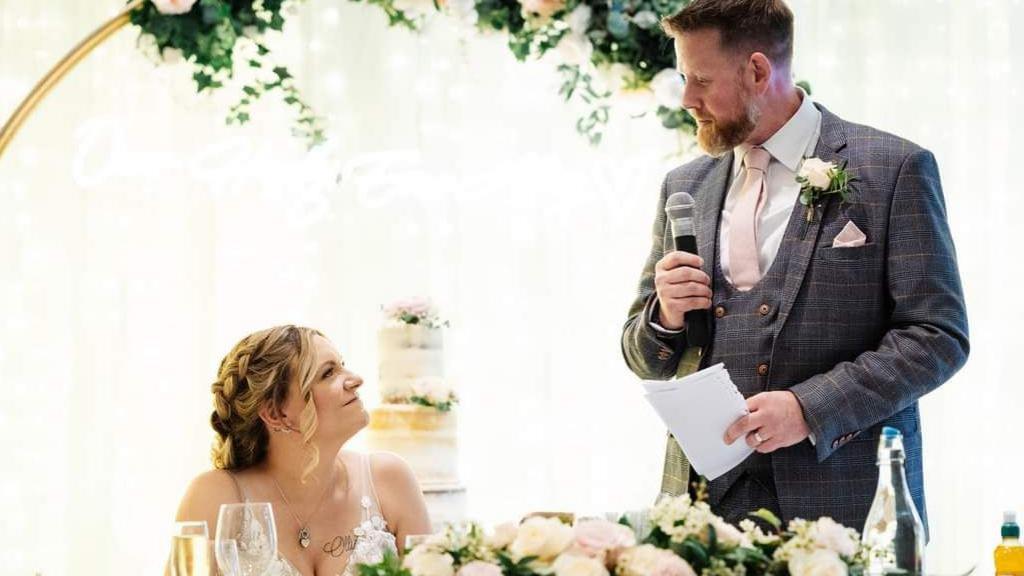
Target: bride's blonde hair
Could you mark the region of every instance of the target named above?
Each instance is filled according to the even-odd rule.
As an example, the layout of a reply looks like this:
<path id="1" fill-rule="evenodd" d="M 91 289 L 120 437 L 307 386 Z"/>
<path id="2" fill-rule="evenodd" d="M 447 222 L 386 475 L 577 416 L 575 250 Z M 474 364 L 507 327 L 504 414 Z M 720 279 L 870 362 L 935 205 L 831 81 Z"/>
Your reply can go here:
<path id="1" fill-rule="evenodd" d="M 211 415 L 211 424 L 217 435 L 212 452 L 213 466 L 218 469 L 239 470 L 253 466 L 265 460 L 269 442 L 269 431 L 260 416 L 260 410 L 266 406 L 274 413 L 279 413 L 287 398 L 290 382 L 295 378 L 305 405 L 300 415 L 299 429 L 308 458 L 303 474 L 303 479 L 315 468 L 319 460 L 318 450 L 311 440 L 317 428 L 316 408 L 312 396 L 311 385 L 315 375 L 315 354 L 314 337 L 323 335 L 312 328 L 283 325 L 250 334 L 237 343 L 221 362 L 216 381 L 212 385 L 214 409 Z"/>

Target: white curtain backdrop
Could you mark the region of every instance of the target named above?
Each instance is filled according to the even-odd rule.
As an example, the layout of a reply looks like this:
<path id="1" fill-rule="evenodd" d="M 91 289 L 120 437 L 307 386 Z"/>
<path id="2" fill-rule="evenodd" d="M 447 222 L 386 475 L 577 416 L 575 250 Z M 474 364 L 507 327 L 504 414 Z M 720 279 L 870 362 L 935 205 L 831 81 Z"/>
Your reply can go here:
<path id="1" fill-rule="evenodd" d="M 209 386 L 221 356 L 245 333 L 277 323 L 302 323 L 323 329 L 367 382 L 365 397 L 375 400 L 379 307 L 403 295 L 432 295 L 448 319 L 446 369 L 460 389 L 460 461 L 472 517 L 491 523 L 534 510 L 619 511 L 648 505 L 657 491 L 665 434 L 620 357 L 618 335 L 646 254 L 660 179 L 680 159 L 680 143 L 649 119 L 615 121 L 601 148 L 592 148 L 574 133 L 575 114 L 556 96 L 559 79 L 549 63 L 517 64 L 498 37 L 463 38 L 442 22 L 420 36 L 387 28 L 379 10 L 340 0 L 309 0 L 274 44 L 330 127 L 331 144 L 310 154 L 288 135 L 289 116 L 271 102 L 257 108 L 252 126 L 224 127 L 228 97 L 195 97 L 185 66 L 156 67 L 134 49 L 135 31 L 124 31 L 85 62 L 44 102 L 0 162 L 0 515 L 0 575 L 153 574 L 161 571 L 176 505 L 189 479 L 209 466 Z M 796 74 L 813 82 L 815 98 L 843 117 L 905 136 L 933 150 L 939 160 L 968 303 L 974 349 L 966 369 L 922 402 L 932 568 L 947 573 L 973 565 L 989 572 L 1002 509 L 1024 510 L 1019 353 L 1023 347 L 1018 215 L 1024 210 L 1011 135 L 1022 133 L 1024 6 L 1019 0 L 792 0 L 797 17 Z M 120 7 L 119 1 L 1 2 L 0 7 L 0 116 L 6 118 L 37 79 L 72 45 Z"/>

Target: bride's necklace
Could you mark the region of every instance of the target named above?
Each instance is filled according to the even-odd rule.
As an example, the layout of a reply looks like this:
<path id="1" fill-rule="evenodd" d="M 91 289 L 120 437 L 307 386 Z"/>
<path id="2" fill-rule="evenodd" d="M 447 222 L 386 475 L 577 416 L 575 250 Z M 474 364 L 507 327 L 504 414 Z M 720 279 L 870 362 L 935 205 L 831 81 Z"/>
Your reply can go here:
<path id="1" fill-rule="evenodd" d="M 298 535 L 298 543 L 304 549 L 308 548 L 311 542 L 311 535 L 308 526 L 309 521 L 315 516 L 334 483 L 336 472 L 325 487 L 325 489 L 320 498 L 318 503 L 306 521 L 301 520 L 294 510 L 284 492 L 275 478 L 271 475 L 272 480 L 283 500 L 289 513 L 292 515 L 299 527 Z"/>

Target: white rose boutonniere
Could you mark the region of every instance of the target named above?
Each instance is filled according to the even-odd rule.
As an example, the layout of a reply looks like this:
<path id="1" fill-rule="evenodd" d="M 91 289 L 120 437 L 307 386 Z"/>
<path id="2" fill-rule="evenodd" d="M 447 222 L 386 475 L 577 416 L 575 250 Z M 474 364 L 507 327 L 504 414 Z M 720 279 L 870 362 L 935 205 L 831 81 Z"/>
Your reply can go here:
<path id="1" fill-rule="evenodd" d="M 807 221 L 812 222 L 817 207 L 826 196 L 836 194 L 845 202 L 850 192 L 850 184 L 856 181 L 845 168 L 845 166 L 838 166 L 834 163 L 824 161 L 819 158 L 807 158 L 802 163 L 798 171 L 796 180 L 801 186 L 799 199 L 802 205 L 807 206 Z"/>

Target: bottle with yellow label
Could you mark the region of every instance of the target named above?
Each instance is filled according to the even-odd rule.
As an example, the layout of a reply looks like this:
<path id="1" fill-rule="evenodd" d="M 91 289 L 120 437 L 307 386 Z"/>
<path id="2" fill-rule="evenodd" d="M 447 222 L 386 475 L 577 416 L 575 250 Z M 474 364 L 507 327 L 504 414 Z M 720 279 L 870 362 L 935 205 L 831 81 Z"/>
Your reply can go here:
<path id="1" fill-rule="evenodd" d="M 1004 522 L 1001 529 L 1002 544 L 995 549 L 994 554 L 995 572 L 996 576 L 1024 576 L 1024 548 L 1020 540 L 1020 528 L 1016 520 L 1016 513 L 1008 510 L 1004 515 Z"/>

